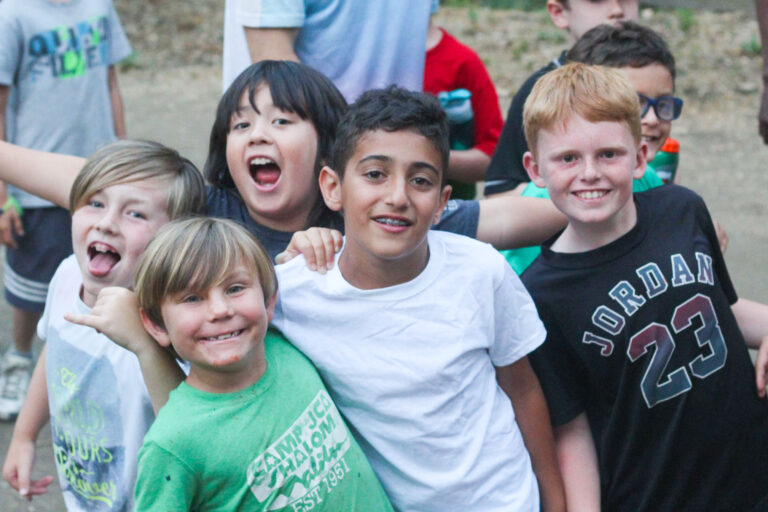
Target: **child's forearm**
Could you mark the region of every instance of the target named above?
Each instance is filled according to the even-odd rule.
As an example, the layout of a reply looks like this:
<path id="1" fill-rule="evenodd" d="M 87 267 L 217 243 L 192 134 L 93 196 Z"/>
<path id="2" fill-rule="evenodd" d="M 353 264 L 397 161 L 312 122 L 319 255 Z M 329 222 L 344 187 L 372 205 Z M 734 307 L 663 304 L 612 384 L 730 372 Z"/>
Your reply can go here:
<path id="1" fill-rule="evenodd" d="M 474 148 L 464 150 L 451 150 L 449 160 L 448 178 L 457 181 L 465 183 L 475 183 L 485 179 L 486 170 L 490 162 L 490 156 L 478 149 Z"/>
<path id="2" fill-rule="evenodd" d="M 752 349 L 759 349 L 763 337 L 768 335 L 768 305 L 741 298 L 734 304 L 731 307 L 739 327 L 748 347 Z"/>
<path id="3" fill-rule="evenodd" d="M 491 244 L 499 250 L 539 245 L 544 241 L 552 236 L 567 224 L 567 219 L 554 205 L 549 199 L 522 197 L 514 195 L 501 195 L 479 201 L 480 209 L 477 235 L 477 239 Z"/>
<path id="4" fill-rule="evenodd" d="M 155 414 L 167 403 L 170 392 L 176 388 L 184 380 L 185 375 L 172 355 L 148 336 L 148 343 L 143 344 L 144 348 L 136 353 Z"/>
<path id="5" fill-rule="evenodd" d="M 30 382 L 24 402 L 14 426 L 13 437 L 26 441 L 35 441 L 40 431 L 49 420 L 50 416 L 48 401 L 46 378 L 46 347 L 44 346 L 40 354 L 32 376 Z"/>
<path id="6" fill-rule="evenodd" d="M 72 185 L 77 175 L 85 163 L 85 159 L 78 157 L 49 153 L 28 149 L 5 142 L 0 141 L 0 179 L 65 208 L 69 208 L 69 196 Z"/>
<path id="7" fill-rule="evenodd" d="M 530 454 L 533 467 L 538 481 L 542 502 L 542 510 L 549 512 L 566 510 L 563 484 L 554 449 L 554 440 L 547 405 L 541 387 L 526 357 L 511 365 L 496 369 L 498 383 L 510 399 L 514 408 L 516 421 L 521 431 L 527 449 Z"/>
<path id="8" fill-rule="evenodd" d="M 582 413 L 573 420 L 554 429 L 556 452 L 564 483 L 568 512 L 595 512 L 600 510 L 600 483 L 597 456 L 589 424 L 585 413 Z"/>

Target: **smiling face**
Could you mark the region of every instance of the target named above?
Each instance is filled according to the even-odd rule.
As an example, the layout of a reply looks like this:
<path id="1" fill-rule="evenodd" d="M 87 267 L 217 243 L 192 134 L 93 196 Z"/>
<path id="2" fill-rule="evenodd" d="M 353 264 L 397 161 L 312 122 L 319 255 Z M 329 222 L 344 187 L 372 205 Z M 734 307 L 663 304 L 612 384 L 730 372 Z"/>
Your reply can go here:
<path id="1" fill-rule="evenodd" d="M 653 99 L 674 94 L 674 83 L 670 71 L 660 63 L 653 63 L 646 66 L 636 68 L 630 67 L 620 68 L 629 78 L 637 92 Z M 654 109 L 650 107 L 641 120 L 642 136 L 648 147 L 647 159 L 651 161 L 669 136 L 671 129 L 671 121 L 665 121 L 658 118 Z"/>
<path id="2" fill-rule="evenodd" d="M 450 194 L 450 187 L 441 187 L 443 163 L 442 155 L 427 138 L 415 131 L 403 130 L 392 132 L 379 130 L 366 133 L 359 139 L 354 152 L 348 161 L 340 185 L 337 174 L 325 167 L 321 174 L 321 183 L 328 206 L 332 209 L 344 211 L 346 241 L 340 262 L 342 271 L 353 262 L 356 268 L 382 268 L 396 267 L 399 275 L 414 277 L 423 270 L 428 258 L 427 232 L 439 218 Z"/>
<path id="3" fill-rule="evenodd" d="M 172 345 L 179 356 L 190 362 L 190 372 L 187 381 L 193 387 L 211 392 L 222 392 L 245 388 L 257 381 L 266 369 L 263 339 L 274 311 L 275 295 L 265 304 L 264 295 L 256 272 L 244 264 L 239 264 L 217 284 L 203 291 L 184 291 L 165 298 L 161 304 L 161 315 L 165 325 L 161 328 L 143 317 L 145 327 L 164 346 Z"/>
<path id="4" fill-rule="evenodd" d="M 72 216 L 72 231 L 73 247 L 83 278 L 83 288 L 81 296 L 86 305 L 92 306 L 100 290 L 107 286 L 131 287 L 133 275 L 139 257 L 144 251 L 149 241 L 159 228 L 170 220 L 167 212 L 168 180 L 143 180 L 109 186 L 91 195 L 84 204 L 75 210 Z"/>
<path id="5" fill-rule="evenodd" d="M 568 31 L 575 43 L 584 33 L 601 24 L 610 24 L 614 25 L 624 20 L 636 21 L 639 16 L 639 6 L 637 0 L 569 0 L 567 9 L 560 0 L 548 0 L 547 8 L 552 21 L 557 27 Z"/>
<path id="6" fill-rule="evenodd" d="M 227 138 L 226 159 L 233 180 L 252 218 L 261 224 L 280 231 L 295 231 L 304 228 L 318 193 L 314 171 L 317 152 L 318 136 L 312 123 L 291 112 L 281 110 L 275 106 L 267 86 L 263 85 L 257 88 L 254 95 L 255 108 L 250 104 L 247 92 L 241 97 L 239 109 L 232 117 Z"/>
<path id="7" fill-rule="evenodd" d="M 626 123 L 609 121 L 591 122 L 575 114 L 564 124 L 540 130 L 536 148 L 536 158 L 529 152 L 524 155 L 524 164 L 535 184 L 546 188 L 553 202 L 569 218 L 569 225 L 566 231 L 575 229 L 584 242 L 601 245 L 609 242 L 625 233 L 634 226 L 636 215 L 632 194 L 632 181 L 643 176 L 646 164 L 644 144 L 638 148 Z"/>

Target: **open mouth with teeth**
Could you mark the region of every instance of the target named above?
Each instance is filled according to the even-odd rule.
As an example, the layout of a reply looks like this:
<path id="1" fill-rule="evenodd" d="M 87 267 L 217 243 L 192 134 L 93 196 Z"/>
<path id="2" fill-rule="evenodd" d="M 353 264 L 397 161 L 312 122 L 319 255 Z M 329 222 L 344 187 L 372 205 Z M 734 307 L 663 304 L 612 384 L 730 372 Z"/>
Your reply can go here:
<path id="1" fill-rule="evenodd" d="M 87 250 L 88 260 L 88 270 L 93 275 L 99 277 L 107 275 L 120 260 L 121 256 L 114 248 L 107 244 L 98 242 L 95 242 L 90 244 Z"/>
<path id="2" fill-rule="evenodd" d="M 587 200 L 591 200 L 598 199 L 604 196 L 608 193 L 606 190 L 590 190 L 588 191 L 583 191 L 575 192 L 575 195 L 581 199 Z"/>
<path id="3" fill-rule="evenodd" d="M 267 189 L 271 189 L 276 186 L 281 174 L 281 169 L 272 159 L 264 157 L 255 157 L 249 161 L 249 171 L 253 180 L 259 188 Z"/>
<path id="4" fill-rule="evenodd" d="M 226 341 L 230 339 L 234 338 L 238 336 L 244 332 L 244 329 L 240 329 L 234 331 L 216 336 L 208 337 L 201 338 L 201 341 L 206 342 L 212 343 Z"/>

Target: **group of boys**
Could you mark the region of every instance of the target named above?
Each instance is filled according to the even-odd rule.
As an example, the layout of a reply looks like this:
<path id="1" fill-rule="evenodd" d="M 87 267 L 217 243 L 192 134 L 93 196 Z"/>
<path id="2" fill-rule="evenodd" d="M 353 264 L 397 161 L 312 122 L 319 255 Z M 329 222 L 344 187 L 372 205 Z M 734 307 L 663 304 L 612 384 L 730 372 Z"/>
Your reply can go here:
<path id="1" fill-rule="evenodd" d="M 619 70 L 571 62 L 538 77 L 522 110 L 527 149 L 520 160 L 534 184 L 542 188 L 568 220 L 568 226 L 542 246 L 542 254 L 521 277 L 526 289 L 497 252 L 461 236 L 429 231 L 447 203 L 448 136 L 445 116 L 435 98 L 392 88 L 365 93 L 342 119 L 329 163 L 318 180 L 327 207 L 344 212 L 345 242 L 336 267 L 326 274 L 312 273 L 301 258 L 276 269 L 281 291 L 276 303 L 264 269 L 243 271 L 241 260 L 232 260 L 218 283 L 217 251 L 188 252 L 194 267 L 149 301 L 142 290 L 167 279 L 174 265 L 160 265 L 162 253 L 195 249 L 182 228 L 157 241 L 139 273 L 142 324 L 162 344 L 172 346 L 191 363 L 189 386 L 225 394 L 233 376 L 256 373 L 248 410 L 269 390 L 268 369 L 280 366 L 269 357 L 287 348 L 265 334 L 267 317 L 313 362 L 396 510 L 621 510 L 631 511 L 761 510 L 768 506 L 767 442 L 768 403 L 758 398 L 747 347 L 757 348 L 768 330 L 768 307 L 737 298 L 727 272 L 713 224 L 700 197 L 674 184 L 634 195 L 632 183 L 646 173 L 649 145 L 661 143 L 675 114 L 673 62 L 641 61 L 629 65 L 629 78 Z M 350 448 L 345 433 L 328 424 L 301 438 L 302 428 L 322 419 L 339 421 L 321 391 L 288 431 L 266 422 L 263 436 L 276 435 L 275 444 L 249 467 L 247 483 L 229 481 L 226 464 L 208 465 L 203 457 L 172 451 L 177 436 L 194 446 L 201 432 L 190 432 L 188 418 L 160 411 L 142 456 L 149 470 L 136 486 L 137 506 L 170 506 L 182 486 L 207 486 L 206 495 L 222 500 L 232 491 L 244 500 L 269 496 L 276 509 L 299 510 L 321 506 L 306 484 L 311 481 L 328 496 L 353 473 L 334 454 Z M 163 394 L 159 376 L 173 374 L 171 357 L 138 342 L 143 336 L 109 323 L 98 326 L 136 351 L 151 393 Z M 185 329 L 197 321 L 205 328 L 225 320 L 226 330 L 204 336 L 222 341 L 249 333 L 230 360 L 217 364 L 190 343 Z M 637 11 L 634 1 L 548 0 L 549 13 L 567 17 L 569 29 L 586 31 L 590 10 L 602 5 Z M 314 443 L 332 452 L 311 461 L 311 478 L 285 478 L 295 475 L 292 456 Z M 224 483 L 212 490 L 207 479 L 177 482 L 173 467 L 188 456 L 196 478 L 210 470 Z M 220 420 L 208 458 L 248 424 Z M 254 289 L 253 273 L 263 294 L 253 312 L 235 301 L 242 290 Z M 168 411 L 183 411 L 196 392 L 183 387 L 171 393 Z M 356 501 L 351 509 L 384 510 L 376 485 L 363 482 L 355 493 L 367 488 L 376 505 Z M 183 308 L 201 302 L 220 309 L 211 321 L 193 317 Z M 662 73 L 661 89 L 643 90 L 642 71 Z M 208 400 L 196 414 L 214 414 L 220 402 Z M 632 23 L 601 31 L 644 33 Z M 202 290 L 187 291 L 201 275 L 211 277 Z M 260 329 L 234 324 L 243 315 Z M 253 361 L 255 369 L 242 367 L 241 360 Z M 367 476 L 364 463 L 355 470 Z"/>

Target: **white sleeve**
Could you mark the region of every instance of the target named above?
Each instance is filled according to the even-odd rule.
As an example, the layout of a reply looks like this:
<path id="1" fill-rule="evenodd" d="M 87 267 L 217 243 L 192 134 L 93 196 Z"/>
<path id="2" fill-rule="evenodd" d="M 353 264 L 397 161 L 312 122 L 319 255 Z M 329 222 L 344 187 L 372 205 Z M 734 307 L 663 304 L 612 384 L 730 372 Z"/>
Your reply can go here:
<path id="1" fill-rule="evenodd" d="M 235 0 L 235 18 L 238 25 L 257 28 L 295 28 L 303 26 L 307 8 L 305 0 Z"/>
<path id="2" fill-rule="evenodd" d="M 62 268 L 69 259 L 64 259 L 57 269 L 49 284 L 43 313 L 37 325 L 37 335 L 40 340 L 46 341 L 54 297 L 63 273 Z"/>
<path id="3" fill-rule="evenodd" d="M 546 336 L 546 332 L 537 312 L 535 304 L 517 275 L 500 255 L 499 256 L 503 263 L 503 269 L 500 281 L 496 287 L 494 295 L 494 339 L 489 351 L 492 362 L 497 367 L 510 365 L 530 353 L 542 343 Z"/>

